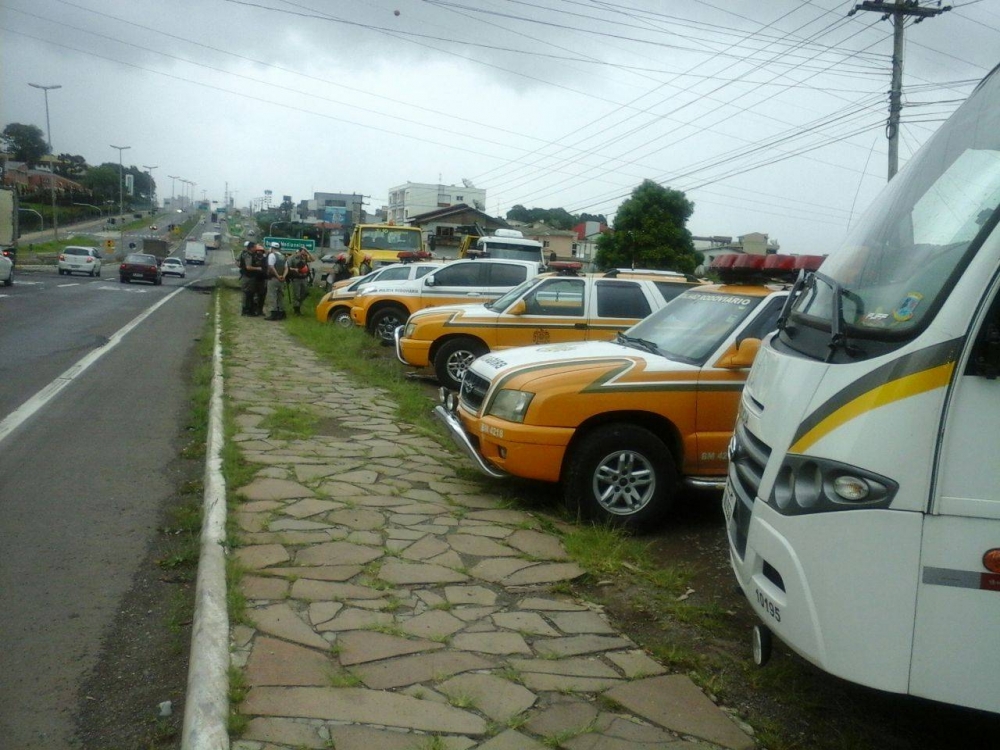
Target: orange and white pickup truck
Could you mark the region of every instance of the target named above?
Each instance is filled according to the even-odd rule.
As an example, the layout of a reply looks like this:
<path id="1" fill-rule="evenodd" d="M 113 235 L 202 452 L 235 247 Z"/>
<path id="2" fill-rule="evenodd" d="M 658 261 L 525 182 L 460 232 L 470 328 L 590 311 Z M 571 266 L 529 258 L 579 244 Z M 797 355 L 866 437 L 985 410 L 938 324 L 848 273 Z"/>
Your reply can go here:
<path id="1" fill-rule="evenodd" d="M 729 444 L 743 385 L 762 338 L 775 329 L 787 292 L 786 285 L 713 284 L 691 288 L 611 342 L 589 342 L 522 347 L 484 355 L 470 365 L 458 394 L 441 389 L 443 404 L 434 410 L 453 438 L 483 472 L 493 477 L 514 476 L 562 484 L 565 501 L 587 518 L 640 530 L 663 520 L 682 482 L 694 486 L 722 488 L 726 477 Z"/>
<path id="2" fill-rule="evenodd" d="M 519 260 L 468 259 L 449 262 L 422 278 L 409 283 L 386 287 L 376 283 L 360 291 L 352 302 L 351 315 L 353 322 L 387 344 L 392 344 L 395 329 L 405 323 L 410 314 L 427 307 L 459 303 L 488 302 L 501 296 L 523 282 L 538 275 L 540 271 L 539 263 Z"/>
<path id="3" fill-rule="evenodd" d="M 456 390 L 460 387 L 462 376 L 473 360 L 489 352 L 533 344 L 610 339 L 662 307 L 682 292 L 703 281 L 668 271 L 645 271 L 618 269 L 602 274 L 578 274 L 573 270 L 543 274 L 515 288 L 499 299 L 479 305 L 448 305 L 417 311 L 395 332 L 396 354 L 402 363 L 419 368 L 432 366 L 441 385 Z"/>
<path id="4" fill-rule="evenodd" d="M 332 290 L 324 295 L 316 305 L 315 314 L 318 322 L 329 322 L 341 327 L 350 328 L 354 325 L 349 313 L 354 299 L 361 290 L 367 286 L 375 283 L 390 284 L 419 279 L 428 273 L 442 266 L 441 262 L 417 262 L 384 266 L 363 276 L 337 282 Z"/>

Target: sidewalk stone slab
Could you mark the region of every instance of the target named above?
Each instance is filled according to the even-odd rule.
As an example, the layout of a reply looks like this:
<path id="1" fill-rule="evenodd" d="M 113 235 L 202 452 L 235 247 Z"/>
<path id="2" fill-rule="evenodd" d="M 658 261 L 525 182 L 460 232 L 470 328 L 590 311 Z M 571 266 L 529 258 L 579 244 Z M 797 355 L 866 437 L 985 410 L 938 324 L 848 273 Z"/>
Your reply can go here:
<path id="1" fill-rule="evenodd" d="M 408 654 L 441 649 L 443 644 L 417 639 L 412 640 L 378 632 L 355 631 L 341 634 L 336 641 L 341 648 L 339 659 L 342 665 L 350 666 Z"/>
<path id="2" fill-rule="evenodd" d="M 310 622 L 314 625 L 323 623 L 333 619 L 344 606 L 341 602 L 320 602 L 314 603 L 309 606 L 308 613 Z"/>
<path id="3" fill-rule="evenodd" d="M 252 687 L 242 707 L 246 713 L 260 715 L 315 718 L 361 723 L 385 725 L 436 732 L 482 735 L 486 729 L 486 721 L 471 713 L 449 706 L 420 700 L 404 695 L 360 688 L 329 688 L 307 687 L 279 688 L 266 687 Z"/>
<path id="4" fill-rule="evenodd" d="M 496 602 L 497 594 L 486 587 L 475 585 L 468 586 L 446 586 L 444 590 L 445 596 L 448 602 L 458 605 L 463 604 L 485 605 L 487 606 L 492 605 Z"/>
<path id="5" fill-rule="evenodd" d="M 426 563 L 411 563 L 393 559 L 382 565 L 378 578 L 397 585 L 412 584 L 449 583 L 467 580 L 467 576 L 452 569 L 438 565 Z"/>
<path id="6" fill-rule="evenodd" d="M 378 473 L 370 470 L 358 470 L 338 474 L 338 481 L 344 483 L 358 484 L 364 486 L 370 486 L 376 483 L 378 479 Z"/>
<path id="7" fill-rule="evenodd" d="M 584 570 L 574 563 L 553 563 L 536 565 L 527 569 L 521 570 L 505 577 L 503 583 L 510 586 L 552 583 L 571 580 L 585 574 Z"/>
<path id="8" fill-rule="evenodd" d="M 510 663 L 511 667 L 522 672 L 541 673 L 557 675 L 603 678 L 619 678 L 618 672 L 596 658 L 567 658 L 558 660 L 546 659 L 512 659 Z"/>
<path id="9" fill-rule="evenodd" d="M 425 638 L 441 638 L 449 636 L 465 627 L 466 623 L 446 612 L 436 610 L 423 613 L 400 624 L 400 628 L 409 635 Z"/>
<path id="10" fill-rule="evenodd" d="M 470 573 L 473 577 L 490 582 L 498 583 L 513 574 L 535 564 L 523 560 L 512 558 L 482 560 L 470 569 Z"/>
<path id="11" fill-rule="evenodd" d="M 462 672 L 489 668 L 493 666 L 492 662 L 479 655 L 460 651 L 440 651 L 432 653 L 400 657 L 379 662 L 359 665 L 350 669 L 369 687 L 375 689 L 387 689 L 429 681 L 443 679 Z"/>
<path id="12" fill-rule="evenodd" d="M 605 619 L 595 612 L 553 613 L 548 616 L 552 621 L 564 634 L 582 634 L 586 633 L 603 634 L 612 634 L 617 632 Z"/>
<path id="13" fill-rule="evenodd" d="M 487 537 L 455 533 L 447 535 L 446 540 L 453 550 L 462 554 L 480 557 L 512 557 L 516 555 L 516 551 Z"/>
<path id="14" fill-rule="evenodd" d="M 401 556 L 406 559 L 411 560 L 424 560 L 441 554 L 448 551 L 449 547 L 445 542 L 432 536 L 425 536 L 418 541 L 414 543 L 403 552 Z"/>
<path id="15" fill-rule="evenodd" d="M 527 597 L 518 602 L 517 605 L 519 609 L 546 611 L 584 611 L 588 609 L 586 606 L 564 599 L 554 599 L 538 597 Z"/>
<path id="16" fill-rule="evenodd" d="M 647 677 L 654 676 L 665 673 L 666 669 L 641 650 L 611 653 L 606 657 L 620 668 L 628 678 Z"/>
<path id="17" fill-rule="evenodd" d="M 527 673 L 523 675 L 524 685 L 532 690 L 539 692 L 553 691 L 566 692 L 601 692 L 619 683 L 621 678 L 603 678 L 537 673 Z"/>
<path id="18" fill-rule="evenodd" d="M 302 498 L 310 498 L 314 496 L 314 492 L 301 484 L 289 480 L 273 479 L 266 478 L 254 480 L 249 484 L 237 490 L 237 494 L 250 501 L 261 500 L 282 500 Z"/>
<path id="19" fill-rule="evenodd" d="M 292 568 L 272 568 L 265 571 L 271 574 L 288 577 L 306 578 L 316 580 L 337 582 L 349 580 L 362 571 L 361 565 L 334 565 L 332 566 L 307 566 Z"/>
<path id="20" fill-rule="evenodd" d="M 685 675 L 664 675 L 617 685 L 605 694 L 634 713 L 656 724 L 679 733 L 697 737 L 733 750 L 752 750 L 755 742 L 740 729 Z"/>
<path id="21" fill-rule="evenodd" d="M 508 527 L 493 525 L 472 521 L 461 520 L 458 525 L 462 532 L 466 534 L 482 536 L 498 539 L 503 539 L 511 535 L 514 530 Z"/>
<path id="22" fill-rule="evenodd" d="M 300 551 L 296 558 L 296 564 L 303 566 L 317 565 L 321 566 L 338 565 L 364 565 L 382 556 L 383 552 L 371 547 L 353 544 L 345 541 L 337 541 L 308 547 Z"/>
<path id="23" fill-rule="evenodd" d="M 520 634 L 506 632 L 495 632 L 491 633 L 461 633 L 454 636 L 451 642 L 452 647 L 462 650 L 500 655 L 517 653 L 530 654 L 531 650 Z"/>
<path id="24" fill-rule="evenodd" d="M 531 691 L 517 684 L 489 674 L 469 673 L 454 677 L 438 686 L 440 691 L 453 698 L 466 697 L 471 699 L 474 707 L 495 721 L 505 722 L 510 718 L 528 709 L 535 703 L 536 697 Z"/>
<path id="25" fill-rule="evenodd" d="M 251 720 L 242 736 L 246 740 L 253 740 L 304 748 L 321 748 L 325 747 L 325 741 L 319 736 L 318 727 L 312 726 L 301 721 L 279 718 L 265 718 L 259 717 Z"/>
<path id="26" fill-rule="evenodd" d="M 301 579 L 292 584 L 291 598 L 310 601 L 327 600 L 370 599 L 380 599 L 388 594 L 385 592 L 354 584 L 305 579 Z"/>
<path id="27" fill-rule="evenodd" d="M 493 615 L 493 622 L 498 626 L 505 629 L 537 635 L 550 636 L 560 636 L 559 632 L 546 623 L 537 613 L 527 612 L 504 612 Z"/>
<path id="28" fill-rule="evenodd" d="M 449 550 L 439 555 L 428 559 L 424 562 L 427 562 L 456 570 L 460 570 L 464 569 L 464 563 L 461 557 L 453 550 Z"/>
<path id="29" fill-rule="evenodd" d="M 246 569 L 254 570 L 269 567 L 290 560 L 288 552 L 282 545 L 276 544 L 241 547 L 236 552 L 235 557 Z"/>
<path id="30" fill-rule="evenodd" d="M 341 503 L 313 498 L 299 501 L 286 506 L 283 510 L 284 514 L 297 518 L 306 518 L 343 507 Z"/>
<path id="31" fill-rule="evenodd" d="M 260 637 L 255 641 L 246 669 L 246 677 L 249 685 L 289 685 L 300 686 L 328 684 L 329 675 L 333 669 L 333 663 L 330 657 L 316 650 L 266 637 Z"/>
<path id="32" fill-rule="evenodd" d="M 627 648 L 634 648 L 634 642 L 621 637 L 589 635 L 581 635 L 550 639 L 539 643 L 537 647 L 538 653 L 544 656 L 564 657 Z"/>
<path id="33" fill-rule="evenodd" d="M 318 632 L 336 632 L 356 630 L 361 630 L 380 625 L 391 625 L 394 621 L 393 614 L 369 610 L 352 608 L 345 609 L 333 619 L 315 627 Z"/>
<path id="34" fill-rule="evenodd" d="M 479 746 L 479 750 L 545 750 L 545 746 L 533 739 L 515 730 L 509 729 L 485 742 Z"/>
<path id="35" fill-rule="evenodd" d="M 450 610 L 453 615 L 466 622 L 471 622 L 485 618 L 497 611 L 495 607 L 460 606 Z"/>
<path id="36" fill-rule="evenodd" d="M 312 630 L 287 604 L 281 603 L 262 608 L 248 610 L 248 614 L 259 629 L 279 638 L 315 648 L 322 649 L 327 649 L 329 644 Z"/>
<path id="37" fill-rule="evenodd" d="M 241 588 L 247 599 L 254 600 L 274 600 L 283 599 L 288 590 L 288 582 L 280 578 L 247 575 L 242 579 Z"/>
<path id="38" fill-rule="evenodd" d="M 552 560 L 566 560 L 568 556 L 562 544 L 557 537 L 538 531 L 521 529 L 516 531 L 506 539 L 507 544 L 526 554 L 539 559 Z"/>
<path id="39" fill-rule="evenodd" d="M 384 525 L 385 518 L 383 514 L 377 511 L 365 508 L 335 510 L 328 514 L 326 518 L 330 523 L 358 530 L 369 530 L 380 528 Z"/>
<path id="40" fill-rule="evenodd" d="M 548 736 L 571 732 L 581 732 L 587 729 L 597 717 L 599 710 L 591 703 L 576 699 L 558 703 L 535 714 L 526 722 L 525 728 L 538 735 Z"/>

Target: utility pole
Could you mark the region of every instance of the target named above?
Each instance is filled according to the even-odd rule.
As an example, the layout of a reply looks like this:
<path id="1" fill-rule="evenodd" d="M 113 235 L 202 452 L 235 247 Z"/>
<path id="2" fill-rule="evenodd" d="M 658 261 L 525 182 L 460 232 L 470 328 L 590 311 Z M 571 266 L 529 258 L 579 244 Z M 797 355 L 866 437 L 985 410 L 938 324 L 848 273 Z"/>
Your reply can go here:
<path id="1" fill-rule="evenodd" d="M 55 155 L 52 149 L 48 99 L 48 91 L 62 88 L 62 85 L 42 85 L 29 82 L 29 86 L 43 91 L 45 104 L 46 118 L 46 130 L 50 159 L 50 175 L 49 179 L 52 208 L 53 236 L 54 240 L 58 241 L 58 225 L 55 190 Z"/>
<path id="2" fill-rule="evenodd" d="M 150 204 L 150 211 L 151 215 L 155 213 L 154 194 L 153 182 L 151 174 L 151 170 L 158 168 L 158 166 L 153 166 L 143 165 L 143 167 L 147 172 L 147 180 L 148 178 L 147 188 L 149 192 L 148 196 Z"/>
<path id="3" fill-rule="evenodd" d="M 123 188 L 124 181 L 122 155 L 124 150 L 130 149 L 130 146 L 118 146 L 112 145 L 109 147 L 119 150 L 119 220 L 119 244 L 118 253 L 124 258 L 124 231 Z"/>
<path id="4" fill-rule="evenodd" d="M 894 27 L 891 84 L 889 98 L 889 115 L 886 128 L 888 143 L 888 180 L 892 179 L 898 171 L 898 147 L 900 115 L 902 106 L 901 96 L 903 63 L 903 34 L 906 17 L 916 17 L 914 23 L 919 23 L 925 19 L 934 17 L 944 12 L 951 10 L 952 6 L 940 7 L 940 0 L 935 8 L 919 6 L 917 0 L 896 0 L 892 2 L 884 2 L 880 0 L 865 0 L 848 12 L 849 17 L 859 11 L 871 11 L 883 13 L 882 20 L 891 19 Z"/>

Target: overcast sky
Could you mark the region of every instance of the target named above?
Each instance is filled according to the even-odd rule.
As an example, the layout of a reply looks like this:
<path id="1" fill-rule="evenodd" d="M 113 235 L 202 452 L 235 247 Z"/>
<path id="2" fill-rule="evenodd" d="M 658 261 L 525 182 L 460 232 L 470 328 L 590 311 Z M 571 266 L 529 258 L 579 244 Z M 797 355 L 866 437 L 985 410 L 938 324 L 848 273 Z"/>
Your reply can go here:
<path id="1" fill-rule="evenodd" d="M 386 204 L 389 188 L 407 181 L 456 184 L 466 179 L 487 191 L 487 211 L 502 215 L 514 204 L 611 214 L 644 177 L 686 192 L 696 207 L 688 226 L 696 236 L 766 232 L 790 253 L 830 252 L 886 182 L 885 126 L 893 27 L 873 11 L 847 16 L 856 3 L 827 0 L 78 0 L 0 0 L 0 121 L 45 125 L 44 94 L 27 83 L 63 86 L 48 94 L 54 152 L 83 155 L 90 164 L 119 161 L 110 144 L 127 147 L 125 165 L 150 166 L 162 198 L 183 187 L 168 174 L 196 182 L 194 196 L 222 201 L 227 187 L 241 206 L 271 190 L 275 197 L 311 198 L 314 191 L 362 193 L 369 211 Z M 901 164 L 907 160 L 1000 58 L 1000 0 L 955 0 L 953 10 L 906 28 Z"/>

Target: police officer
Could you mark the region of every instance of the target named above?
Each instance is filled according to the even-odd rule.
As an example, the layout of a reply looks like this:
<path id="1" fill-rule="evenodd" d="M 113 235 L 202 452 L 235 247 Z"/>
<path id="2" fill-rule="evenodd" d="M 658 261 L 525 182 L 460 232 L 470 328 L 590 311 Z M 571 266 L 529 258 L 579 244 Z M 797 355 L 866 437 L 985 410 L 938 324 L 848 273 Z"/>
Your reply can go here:
<path id="1" fill-rule="evenodd" d="M 252 315 L 257 316 L 262 316 L 264 308 L 266 296 L 267 264 L 267 256 L 262 245 L 254 243 L 252 249 L 255 270 L 252 278 L 254 294 L 254 302 Z"/>
<path id="2" fill-rule="evenodd" d="M 308 295 L 308 290 L 311 280 L 311 270 L 309 264 L 315 260 L 306 247 L 302 245 L 298 250 L 288 261 L 288 278 L 291 289 L 293 310 L 296 315 L 301 315 L 301 307 L 302 303 Z"/>
<path id="3" fill-rule="evenodd" d="M 351 278 L 352 274 L 348 261 L 346 253 L 339 253 L 336 259 L 332 276 L 331 286 L 335 283 L 339 281 Z"/>
<path id="4" fill-rule="evenodd" d="M 284 303 L 284 286 L 288 271 L 286 260 L 282 252 L 280 243 L 272 241 L 267 258 L 267 292 L 269 313 L 265 320 L 273 321 L 282 320 L 286 317 Z"/>
<path id="5" fill-rule="evenodd" d="M 244 248 L 239 257 L 240 281 L 243 298 L 241 316 L 251 316 L 256 314 L 257 306 L 256 292 L 257 286 L 257 280 L 262 270 L 259 263 L 259 257 L 253 252 L 253 243 L 249 241 L 244 243 Z"/>

